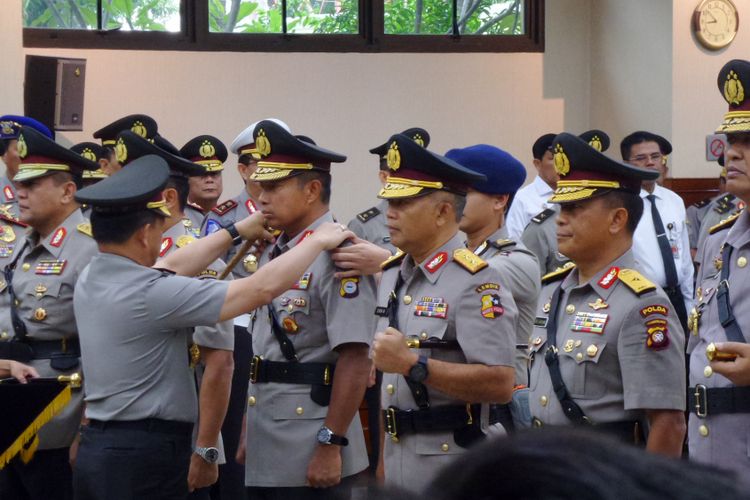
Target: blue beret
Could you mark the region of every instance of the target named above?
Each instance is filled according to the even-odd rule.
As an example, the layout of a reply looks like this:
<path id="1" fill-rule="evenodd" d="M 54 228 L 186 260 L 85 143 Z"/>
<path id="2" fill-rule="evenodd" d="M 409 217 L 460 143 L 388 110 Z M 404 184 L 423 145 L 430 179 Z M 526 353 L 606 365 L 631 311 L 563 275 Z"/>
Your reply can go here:
<path id="1" fill-rule="evenodd" d="M 523 184 L 526 178 L 526 170 L 522 163 L 505 151 L 490 145 L 481 144 L 459 149 L 453 149 L 447 152 L 445 156 L 463 166 L 486 176 L 486 180 L 473 183 L 471 187 L 476 190 L 488 194 L 514 194 Z"/>
<path id="2" fill-rule="evenodd" d="M 49 138 L 54 140 L 54 133 L 46 126 L 35 119 L 23 116 L 13 115 L 0 116 L 0 139 L 17 139 L 22 127 L 28 127 L 33 128 Z"/>

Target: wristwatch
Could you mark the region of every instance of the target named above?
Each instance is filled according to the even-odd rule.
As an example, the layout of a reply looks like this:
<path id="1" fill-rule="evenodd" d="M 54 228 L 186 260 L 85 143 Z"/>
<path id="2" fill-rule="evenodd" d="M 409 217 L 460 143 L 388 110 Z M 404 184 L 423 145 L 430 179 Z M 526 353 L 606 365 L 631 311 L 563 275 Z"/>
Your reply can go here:
<path id="1" fill-rule="evenodd" d="M 428 358 L 424 355 L 420 355 L 416 363 L 410 368 L 409 373 L 409 377 L 412 381 L 420 383 L 424 381 L 428 377 L 429 373 L 428 368 Z"/>
<path id="2" fill-rule="evenodd" d="M 218 462 L 219 456 L 219 450 L 214 447 L 195 447 L 194 451 L 198 455 L 209 464 L 214 464 Z"/>
<path id="3" fill-rule="evenodd" d="M 337 435 L 333 433 L 331 429 L 324 425 L 318 430 L 317 436 L 317 442 L 320 444 L 331 445 L 348 446 L 348 440 L 346 437 Z"/>
<path id="4" fill-rule="evenodd" d="M 230 235 L 232 239 L 232 244 L 236 245 L 242 242 L 242 237 L 239 232 L 236 228 L 234 223 L 232 223 L 227 226 L 223 228 L 226 229 Z"/>

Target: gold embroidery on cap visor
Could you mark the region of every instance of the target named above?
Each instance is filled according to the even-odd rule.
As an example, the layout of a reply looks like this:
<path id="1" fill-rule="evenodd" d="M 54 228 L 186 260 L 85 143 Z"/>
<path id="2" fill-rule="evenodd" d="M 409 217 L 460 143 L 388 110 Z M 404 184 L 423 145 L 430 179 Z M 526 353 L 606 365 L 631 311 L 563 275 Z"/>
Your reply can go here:
<path id="1" fill-rule="evenodd" d="M 217 160 L 194 160 L 193 162 L 204 166 L 206 172 L 219 172 L 224 170 L 224 165 L 221 161 Z"/>
<path id="2" fill-rule="evenodd" d="M 172 215 L 166 206 L 166 201 L 164 197 L 162 192 L 160 200 L 149 202 L 146 204 L 147 209 L 155 210 L 168 217 Z"/>
<path id="3" fill-rule="evenodd" d="M 600 189 L 619 189 L 621 186 L 619 182 L 613 181 L 601 181 L 587 180 L 565 181 L 561 180 L 557 182 L 557 187 L 553 195 L 547 202 L 560 203 L 583 200 L 591 197 Z"/>
<path id="4" fill-rule="evenodd" d="M 70 167 L 67 165 L 59 164 L 29 163 L 20 165 L 18 173 L 13 177 L 13 181 L 22 181 L 39 177 L 51 172 L 70 172 Z"/>
<path id="5" fill-rule="evenodd" d="M 101 168 L 96 170 L 90 171 L 92 170 L 84 170 L 82 177 L 84 179 L 104 179 L 108 177 L 108 173 L 105 173 Z"/>
<path id="6" fill-rule="evenodd" d="M 716 130 L 717 133 L 727 133 L 750 132 L 750 111 L 732 111 L 725 114 L 723 122 Z"/>
<path id="7" fill-rule="evenodd" d="M 257 168 L 254 173 L 250 175 L 250 180 L 261 182 L 264 181 L 272 181 L 282 179 L 289 176 L 296 171 L 303 170 L 312 170 L 314 167 L 312 163 L 304 163 L 298 164 L 277 162 L 257 161 Z"/>
<path id="8" fill-rule="evenodd" d="M 561 144 L 556 144 L 554 151 L 554 161 L 555 171 L 561 176 L 567 175 L 570 169 L 570 163 L 568 158 L 563 149 Z"/>
<path id="9" fill-rule="evenodd" d="M 253 159 L 257 161 L 262 158 L 257 148 L 252 144 L 239 149 L 238 151 L 238 155 L 251 155 Z"/>
<path id="10" fill-rule="evenodd" d="M 443 189 L 444 185 L 442 182 L 435 182 L 414 180 L 389 176 L 384 186 L 379 192 L 378 197 L 384 199 L 402 198 L 411 197 L 421 193 L 423 189 L 434 189 L 436 190 Z"/>
<path id="11" fill-rule="evenodd" d="M 739 105 L 745 100 L 744 88 L 740 79 L 734 70 L 730 70 L 726 78 L 724 85 L 724 96 L 726 101 L 731 105 Z"/>

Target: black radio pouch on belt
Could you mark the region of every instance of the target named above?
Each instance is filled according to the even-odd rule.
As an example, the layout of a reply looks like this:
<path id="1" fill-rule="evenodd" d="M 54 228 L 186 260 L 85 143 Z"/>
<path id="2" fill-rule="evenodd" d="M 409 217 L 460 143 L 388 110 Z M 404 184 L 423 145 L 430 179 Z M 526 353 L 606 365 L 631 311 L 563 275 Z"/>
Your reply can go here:
<path id="1" fill-rule="evenodd" d="M 69 371 L 79 367 L 79 354 L 74 352 L 72 353 L 62 352 L 51 353 L 50 360 L 50 367 L 59 371 Z"/>

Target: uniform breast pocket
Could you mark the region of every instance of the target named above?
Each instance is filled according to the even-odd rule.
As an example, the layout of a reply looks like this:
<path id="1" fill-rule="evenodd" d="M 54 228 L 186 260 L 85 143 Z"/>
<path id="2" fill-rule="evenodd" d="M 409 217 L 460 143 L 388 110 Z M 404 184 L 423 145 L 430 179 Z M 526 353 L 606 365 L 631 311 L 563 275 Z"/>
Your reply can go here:
<path id="1" fill-rule="evenodd" d="M 292 335 L 301 333 L 305 317 L 309 316 L 310 312 L 310 296 L 306 291 L 298 290 L 289 290 L 280 297 L 274 301 L 276 315 L 282 329 L 286 333 Z"/>
<path id="2" fill-rule="evenodd" d="M 27 319 L 31 321 L 41 322 L 45 320 L 51 311 L 59 301 L 61 294 L 63 283 L 62 281 L 52 281 L 48 282 L 40 282 L 37 284 L 29 287 L 26 291 L 24 299 L 29 312 Z"/>
<path id="3" fill-rule="evenodd" d="M 269 403 L 271 407 L 271 412 L 274 420 L 321 420 L 325 418 L 329 408 L 317 404 L 311 400 L 309 389 L 304 392 L 294 393 L 288 393 L 275 396 Z"/>
<path id="4" fill-rule="evenodd" d="M 598 340 L 594 342 L 569 339 L 565 341 L 559 351 L 562 377 L 572 398 L 585 399 L 597 399 L 602 397 L 607 389 L 607 374 L 600 363 L 603 352 L 606 347 L 606 342 Z"/>

